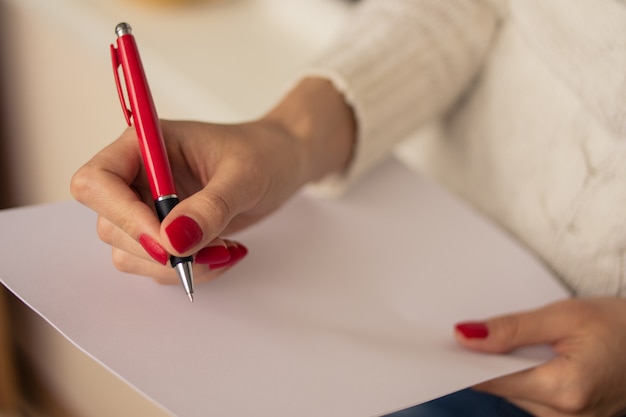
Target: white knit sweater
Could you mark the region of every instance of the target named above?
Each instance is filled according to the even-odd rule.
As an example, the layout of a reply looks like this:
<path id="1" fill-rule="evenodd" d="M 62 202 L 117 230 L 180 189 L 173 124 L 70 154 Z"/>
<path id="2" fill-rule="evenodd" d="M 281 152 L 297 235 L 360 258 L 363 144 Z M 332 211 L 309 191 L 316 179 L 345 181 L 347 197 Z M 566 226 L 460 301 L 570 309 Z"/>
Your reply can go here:
<path id="1" fill-rule="evenodd" d="M 626 295 L 625 261 L 626 247 L 626 0 L 363 0 L 351 22 L 332 48 L 314 64 L 311 74 L 328 76 L 344 94 L 356 113 L 359 137 L 354 160 L 346 176 L 326 179 L 324 186 L 342 188 L 396 149 L 405 161 L 444 184 L 494 219 L 540 256 L 577 295 Z"/>

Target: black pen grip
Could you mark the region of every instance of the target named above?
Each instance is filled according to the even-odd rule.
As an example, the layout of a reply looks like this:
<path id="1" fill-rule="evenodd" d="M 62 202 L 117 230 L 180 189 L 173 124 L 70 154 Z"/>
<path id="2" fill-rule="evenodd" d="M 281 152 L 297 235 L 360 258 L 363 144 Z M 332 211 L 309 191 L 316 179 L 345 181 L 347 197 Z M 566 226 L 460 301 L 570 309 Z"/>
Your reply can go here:
<path id="1" fill-rule="evenodd" d="M 167 215 L 179 202 L 178 196 L 171 195 L 154 201 L 155 208 L 159 219 L 162 222 Z M 193 256 L 181 257 L 171 255 L 170 258 L 170 263 L 172 267 L 180 263 L 185 262 L 193 262 Z"/>

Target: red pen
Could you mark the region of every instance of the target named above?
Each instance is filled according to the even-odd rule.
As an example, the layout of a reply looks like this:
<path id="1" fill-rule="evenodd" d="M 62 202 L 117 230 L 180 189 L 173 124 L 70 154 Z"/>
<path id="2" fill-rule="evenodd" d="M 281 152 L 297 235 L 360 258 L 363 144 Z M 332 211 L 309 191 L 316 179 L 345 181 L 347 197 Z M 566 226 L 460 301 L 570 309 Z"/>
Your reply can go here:
<path id="1" fill-rule="evenodd" d="M 126 120 L 129 126 L 134 125 L 137 133 L 144 165 L 150 185 L 151 191 L 158 216 L 161 222 L 165 217 L 179 201 L 176 191 L 158 117 L 149 88 L 137 46 L 130 26 L 126 23 L 121 23 L 116 26 L 115 31 L 117 35 L 117 48 L 111 44 L 111 55 L 115 79 L 120 100 Z M 193 303 L 193 289 L 192 257 L 182 257 L 170 256 L 170 264 L 175 268 L 189 298 Z M 120 81 L 120 66 L 123 74 L 130 110 L 127 106 L 122 85 Z"/>

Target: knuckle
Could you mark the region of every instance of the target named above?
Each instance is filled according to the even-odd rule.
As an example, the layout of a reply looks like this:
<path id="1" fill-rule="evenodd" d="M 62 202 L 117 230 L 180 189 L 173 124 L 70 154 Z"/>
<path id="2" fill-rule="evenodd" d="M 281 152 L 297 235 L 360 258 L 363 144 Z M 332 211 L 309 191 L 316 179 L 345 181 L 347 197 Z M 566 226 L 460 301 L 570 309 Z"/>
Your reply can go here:
<path id="1" fill-rule="evenodd" d="M 117 228 L 118 228 L 126 233 L 130 236 L 136 236 L 137 233 L 135 233 L 138 222 L 137 221 L 143 214 L 143 209 L 145 208 L 145 204 L 141 201 L 137 200 L 127 206 L 120 209 L 116 216 L 115 220 Z"/>
<path id="2" fill-rule="evenodd" d="M 207 214 L 208 214 L 214 223 L 221 225 L 225 225 L 229 221 L 232 216 L 232 205 L 228 197 L 220 193 L 212 192 L 204 197 L 204 206 Z"/>
<path id="3" fill-rule="evenodd" d="M 128 273 L 132 271 L 132 267 L 134 263 L 131 259 L 131 255 L 126 252 L 116 248 L 113 248 L 112 253 L 112 262 L 115 268 L 119 271 Z"/>
<path id="4" fill-rule="evenodd" d="M 602 306 L 588 299 L 570 299 L 560 303 L 558 312 L 562 317 L 563 322 L 572 328 L 583 329 L 587 329 L 595 334 L 599 337 L 605 337 L 613 333 L 614 317 L 607 315 Z"/>
<path id="5" fill-rule="evenodd" d="M 495 344 L 504 349 L 514 345 L 519 338 L 520 332 L 520 320 L 515 316 L 505 316 L 496 319 L 492 324 L 499 330 L 496 333 L 497 336 L 494 341 Z"/>
<path id="6" fill-rule="evenodd" d="M 99 216 L 97 220 L 96 226 L 96 230 L 99 238 L 104 242 L 110 245 L 113 243 L 113 238 L 115 226 L 110 222 L 103 217 Z"/>
<path id="7" fill-rule="evenodd" d="M 599 309 L 592 303 L 585 299 L 579 299 L 571 298 L 573 299 L 562 300 L 557 306 L 561 309 L 561 313 L 572 318 L 572 319 L 576 325 L 582 325 L 587 321 L 592 320 L 600 313 Z"/>
<path id="8" fill-rule="evenodd" d="M 83 203 L 90 200 L 90 196 L 93 194 L 93 186 L 94 182 L 93 180 L 94 174 L 89 165 L 84 165 L 75 172 L 70 181 L 70 192 L 75 199 L 80 202 Z"/>

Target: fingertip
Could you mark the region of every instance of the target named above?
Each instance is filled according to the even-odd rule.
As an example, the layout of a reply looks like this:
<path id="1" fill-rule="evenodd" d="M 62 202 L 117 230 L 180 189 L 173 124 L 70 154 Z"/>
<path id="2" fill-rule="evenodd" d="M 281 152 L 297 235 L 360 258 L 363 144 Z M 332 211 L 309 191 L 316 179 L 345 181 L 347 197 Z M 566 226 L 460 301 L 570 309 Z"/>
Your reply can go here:
<path id="1" fill-rule="evenodd" d="M 238 242 L 236 242 L 237 245 L 239 249 L 242 254 L 242 258 L 246 256 L 247 255 L 249 251 L 247 247 L 242 244 Z"/>
<path id="2" fill-rule="evenodd" d="M 165 249 L 153 238 L 146 234 L 142 234 L 139 238 L 139 243 L 143 248 L 154 260 L 163 265 L 167 263 L 169 256 Z"/>
<path id="3" fill-rule="evenodd" d="M 236 263 L 238 261 L 245 257 L 248 253 L 248 248 L 242 244 L 241 243 L 232 241 L 233 242 L 228 242 L 228 248 L 231 253 L 231 258 L 230 262 Z"/>
<path id="4" fill-rule="evenodd" d="M 454 327 L 454 335 L 458 343 L 464 347 L 478 352 L 491 353 L 499 353 L 510 349 L 500 343 L 498 335 L 495 333 L 496 329 L 492 328 L 490 321 L 465 321 L 457 323 Z"/>
<path id="5" fill-rule="evenodd" d="M 185 256 L 200 251 L 204 247 L 214 245 L 214 241 L 227 225 L 230 219 L 227 204 L 221 199 L 212 195 L 206 188 L 201 190 L 180 201 L 162 221 L 162 236 L 177 255 Z"/>
<path id="6" fill-rule="evenodd" d="M 472 321 L 468 322 L 463 322 L 455 324 L 455 330 L 458 335 L 463 339 L 486 339 L 489 335 L 489 329 L 486 323 L 482 322 L 477 322 Z"/>
<path id="7" fill-rule="evenodd" d="M 211 269 L 216 269 L 230 267 L 236 264 L 248 254 L 248 248 L 242 244 L 238 242 L 227 241 L 227 247 L 230 254 L 230 258 L 228 261 L 221 263 L 216 263 L 211 265 Z"/>
<path id="8" fill-rule="evenodd" d="M 168 241 L 178 254 L 185 254 L 196 246 L 201 243 L 204 234 L 202 229 L 196 220 L 186 215 L 181 215 L 163 226 Z"/>
<path id="9" fill-rule="evenodd" d="M 203 248 L 196 254 L 195 259 L 197 263 L 210 265 L 221 264 L 228 262 L 231 258 L 231 254 L 228 248 L 224 245 L 214 245 L 212 246 L 208 246 Z"/>

